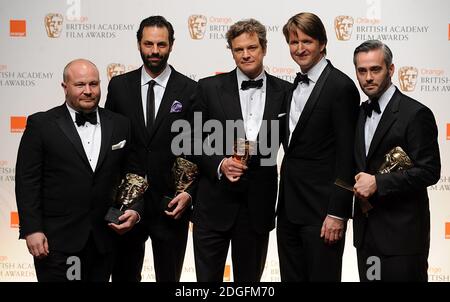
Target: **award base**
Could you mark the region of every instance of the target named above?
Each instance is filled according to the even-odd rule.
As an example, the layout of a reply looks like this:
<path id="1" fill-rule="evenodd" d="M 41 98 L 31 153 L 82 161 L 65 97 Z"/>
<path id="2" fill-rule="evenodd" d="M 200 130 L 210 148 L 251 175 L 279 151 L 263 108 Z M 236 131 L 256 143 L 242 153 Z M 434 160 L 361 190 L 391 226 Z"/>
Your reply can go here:
<path id="1" fill-rule="evenodd" d="M 119 224 L 121 223 L 118 218 L 125 213 L 122 211 L 116 208 L 112 207 L 110 207 L 107 213 L 104 218 L 107 221 L 115 224 Z"/>
<path id="2" fill-rule="evenodd" d="M 163 212 L 166 211 L 170 212 L 174 210 L 175 207 L 170 207 L 169 209 L 168 205 L 173 199 L 175 197 L 165 196 L 162 199 L 161 205 L 161 209 Z"/>

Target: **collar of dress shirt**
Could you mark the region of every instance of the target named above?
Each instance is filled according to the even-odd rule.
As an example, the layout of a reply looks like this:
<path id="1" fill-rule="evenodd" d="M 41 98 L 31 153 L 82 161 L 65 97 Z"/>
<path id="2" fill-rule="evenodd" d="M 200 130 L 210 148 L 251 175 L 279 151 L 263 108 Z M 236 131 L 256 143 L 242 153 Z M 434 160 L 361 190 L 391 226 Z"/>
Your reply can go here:
<path id="1" fill-rule="evenodd" d="M 164 88 L 166 88 L 169 78 L 171 74 L 171 68 L 167 63 L 166 67 L 161 74 L 159 74 L 156 78 L 152 78 L 146 71 L 144 67 L 145 66 L 142 66 L 141 71 L 141 86 L 147 85 L 147 84 L 150 80 L 154 80 L 158 86 L 160 86 Z"/>
<path id="2" fill-rule="evenodd" d="M 246 75 L 238 68 L 236 68 L 236 72 L 238 84 L 238 87 L 241 87 L 242 82 L 245 80 L 249 80 L 251 79 Z M 263 84 L 262 89 L 265 89 L 266 83 L 266 75 L 264 70 L 255 78 L 250 80 L 256 80 L 263 79 Z"/>
<path id="3" fill-rule="evenodd" d="M 378 101 L 380 108 L 380 114 L 382 114 L 392 97 L 395 92 L 396 89 L 394 84 L 391 83 L 390 87 L 382 94 L 378 100 Z M 375 114 L 377 114 L 376 112 Z"/>
<path id="4" fill-rule="evenodd" d="M 315 84 L 318 80 L 323 71 L 327 65 L 328 63 L 324 56 L 323 56 L 316 65 L 313 66 L 307 73 L 308 78 Z"/>
<path id="5" fill-rule="evenodd" d="M 76 115 L 77 111 L 68 105 L 66 101 L 66 106 L 68 110 L 70 115 L 73 122 L 74 124 L 76 120 Z M 97 114 L 97 123 L 100 124 L 100 119 L 98 111 L 98 106 L 95 110 Z"/>

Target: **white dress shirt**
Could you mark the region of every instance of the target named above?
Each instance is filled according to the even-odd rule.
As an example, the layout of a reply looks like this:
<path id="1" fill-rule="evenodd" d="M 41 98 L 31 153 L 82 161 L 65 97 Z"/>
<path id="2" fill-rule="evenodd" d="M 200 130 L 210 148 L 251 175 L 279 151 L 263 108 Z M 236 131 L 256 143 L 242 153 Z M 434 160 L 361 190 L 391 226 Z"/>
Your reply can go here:
<path id="1" fill-rule="evenodd" d="M 391 85 L 381 96 L 378 101 L 380 109 L 380 113 L 373 111 L 371 117 L 366 117 L 364 129 L 365 139 L 365 146 L 366 156 L 368 155 L 369 149 L 375 132 L 381 119 L 383 113 L 387 105 L 395 92 L 395 87 L 392 83 Z"/>
<path id="2" fill-rule="evenodd" d="M 144 120 L 147 125 L 146 109 L 147 107 L 147 94 L 149 85 L 148 84 L 149 81 L 153 80 L 156 82 L 154 86 L 155 106 L 154 115 L 155 113 L 154 120 L 155 120 L 167 85 L 169 78 L 171 74 L 171 69 L 169 65 L 167 65 L 163 72 L 155 78 L 153 78 L 148 74 L 142 65 L 141 72 L 141 96 L 144 115 Z"/>
<path id="3" fill-rule="evenodd" d="M 263 86 L 260 88 L 251 88 L 244 90 L 241 89 L 241 85 L 243 81 L 250 80 L 239 68 L 236 69 L 236 70 L 240 101 L 246 137 L 249 141 L 256 141 L 258 136 L 259 131 L 262 123 L 265 106 L 266 96 L 266 75 L 264 71 L 259 75 L 255 78 L 251 80 L 258 80 L 263 79 Z"/>
<path id="4" fill-rule="evenodd" d="M 311 93 L 321 74 L 327 65 L 328 63 L 324 56 L 320 61 L 308 71 L 307 75 L 309 79 L 309 84 L 303 83 L 299 83 L 293 92 L 290 109 L 289 116 L 289 133 L 290 131 L 289 140 L 289 144 L 291 139 L 293 131 L 294 131 L 303 110 Z"/>
<path id="5" fill-rule="evenodd" d="M 97 124 L 93 125 L 87 121 L 83 126 L 78 126 L 75 121 L 77 111 L 72 108 L 66 103 L 68 109 L 71 116 L 73 122 L 82 142 L 83 148 L 88 159 L 90 165 L 93 171 L 95 171 L 97 165 L 98 159 L 100 153 L 101 141 L 101 128 L 100 117 L 97 109 L 96 108 L 97 120 Z"/>

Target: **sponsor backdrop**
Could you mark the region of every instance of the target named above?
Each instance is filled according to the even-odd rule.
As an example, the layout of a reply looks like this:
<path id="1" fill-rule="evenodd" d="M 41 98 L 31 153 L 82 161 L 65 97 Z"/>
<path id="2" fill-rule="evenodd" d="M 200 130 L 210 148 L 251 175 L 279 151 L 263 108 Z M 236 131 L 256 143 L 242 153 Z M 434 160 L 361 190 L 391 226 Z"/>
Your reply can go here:
<path id="1" fill-rule="evenodd" d="M 450 2 L 446 0 L 413 1 L 363 0 L 333 1 L 279 0 L 273 3 L 250 0 L 207 1 L 203 0 L 176 1 L 132 0 L 127 1 L 47 0 L 0 0 L 0 135 L 1 139 L 0 158 L 0 281 L 36 281 L 32 260 L 23 240 L 18 240 L 18 219 L 14 189 L 15 164 L 18 146 L 28 115 L 62 104 L 64 97 L 61 85 L 63 67 L 69 61 L 78 57 L 88 58 L 98 65 L 101 75 L 103 96 L 100 105 L 104 104 L 109 79 L 113 76 L 139 67 L 141 63 L 135 36 L 140 20 L 150 15 L 162 14 L 174 25 L 176 41 L 169 61 L 175 68 L 195 80 L 232 69 L 234 65 L 230 52 L 226 47 L 225 34 L 231 24 L 243 18 L 254 17 L 266 25 L 268 33 L 268 51 L 265 59 L 266 71 L 278 77 L 292 82 L 298 69 L 289 56 L 288 47 L 282 34 L 282 27 L 288 18 L 301 11 L 315 12 L 323 20 L 328 34 L 328 59 L 356 81 L 352 60 L 353 49 L 367 38 L 384 40 L 393 50 L 396 69 L 393 81 L 405 93 L 429 106 L 435 114 L 439 130 L 439 142 L 442 160 L 442 175 L 440 181 L 429 189 L 431 212 L 431 247 L 429 259 L 429 281 L 450 281 L 450 147 L 450 62 L 448 58 L 450 51 Z M 357 281 L 356 254 L 352 244 L 352 230 L 349 224 L 344 260 L 343 281 Z M 263 281 L 280 281 L 275 236 L 273 231 Z M 191 237 L 190 237 L 182 277 L 182 281 L 195 281 L 195 271 Z M 150 244 L 142 273 L 144 281 L 155 281 Z M 233 281 L 229 260 L 224 275 L 224 281 Z"/>

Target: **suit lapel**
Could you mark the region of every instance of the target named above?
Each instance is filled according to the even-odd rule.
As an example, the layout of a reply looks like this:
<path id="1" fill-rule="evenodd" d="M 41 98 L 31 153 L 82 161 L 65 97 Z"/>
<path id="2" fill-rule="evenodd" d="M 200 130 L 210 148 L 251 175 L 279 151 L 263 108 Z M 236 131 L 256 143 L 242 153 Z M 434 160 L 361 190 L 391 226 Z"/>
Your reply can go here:
<path id="1" fill-rule="evenodd" d="M 266 85 L 265 107 L 264 108 L 263 119 L 268 121 L 277 119 L 281 103 L 278 101 L 282 99 L 282 91 L 274 82 L 271 76 L 266 73 L 267 84 Z"/>
<path id="2" fill-rule="evenodd" d="M 138 134 L 143 142 L 149 142 L 149 134 L 146 127 L 144 118 L 144 114 L 142 102 L 141 87 L 141 79 L 142 67 L 133 72 L 128 79 L 128 83 L 130 95 L 130 106 L 136 109 L 134 113 L 134 117 L 135 121 L 138 121 L 139 127 L 138 126 L 139 132 Z"/>
<path id="3" fill-rule="evenodd" d="M 184 89 L 183 83 L 179 81 L 179 77 L 177 72 L 171 66 L 172 70 L 170 77 L 158 110 L 155 121 L 153 125 L 150 133 L 149 138 L 151 140 L 157 131 L 157 130 L 170 112 L 170 109 L 177 96 L 178 96 L 180 91 Z"/>
<path id="4" fill-rule="evenodd" d="M 290 145 L 294 144 L 293 143 L 299 136 L 304 127 L 302 126 L 306 124 L 310 117 L 322 91 L 322 89 L 333 67 L 329 61 L 327 65 L 320 76 L 311 93 L 300 116 L 292 135 Z"/>
<path id="5" fill-rule="evenodd" d="M 95 171 L 97 172 L 100 168 L 106 156 L 111 145 L 111 139 L 114 125 L 113 124 L 111 117 L 103 108 L 99 108 L 99 112 L 101 127 L 101 144 L 99 156 L 96 167 Z"/>
<path id="6" fill-rule="evenodd" d="M 80 156 L 82 160 L 89 168 L 92 172 L 92 170 L 85 152 L 79 135 L 76 129 L 73 121 L 67 108 L 64 103 L 57 111 L 56 118 L 56 122 L 57 124 L 63 132 L 73 145 L 76 151 Z"/>
<path id="7" fill-rule="evenodd" d="M 218 89 L 218 94 L 222 108 L 227 120 L 243 120 L 242 110 L 240 102 L 240 98 L 238 88 L 236 70 L 228 73 Z"/>
<path id="8" fill-rule="evenodd" d="M 392 98 L 389 102 L 383 113 L 380 121 L 376 129 L 372 140 L 370 146 L 369 151 L 367 157 L 367 161 L 369 161 L 371 157 L 380 143 L 385 134 L 394 122 L 396 121 L 397 117 L 396 115 L 398 111 L 399 103 L 401 95 L 397 89 Z"/>
<path id="9" fill-rule="evenodd" d="M 357 172 L 364 171 L 365 171 L 366 162 L 365 143 L 365 135 L 364 128 L 365 124 L 366 116 L 363 110 L 360 108 L 359 116 L 357 122 L 355 137 L 355 155 L 356 165 L 359 171 Z"/>

